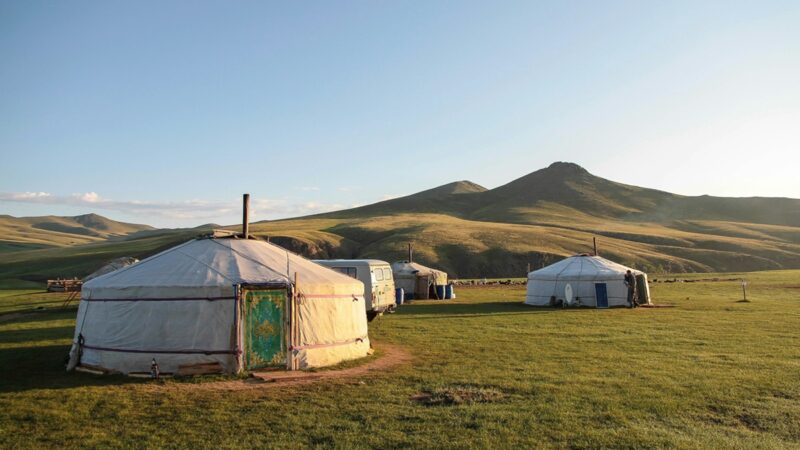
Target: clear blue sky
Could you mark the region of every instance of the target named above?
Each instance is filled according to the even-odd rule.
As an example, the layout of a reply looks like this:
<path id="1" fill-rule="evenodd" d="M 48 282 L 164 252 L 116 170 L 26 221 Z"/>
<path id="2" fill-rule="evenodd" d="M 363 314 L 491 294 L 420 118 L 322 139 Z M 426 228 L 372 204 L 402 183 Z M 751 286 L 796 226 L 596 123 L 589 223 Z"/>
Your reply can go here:
<path id="1" fill-rule="evenodd" d="M 250 191 L 256 201 L 256 219 L 283 217 L 373 202 L 465 178 L 492 188 L 559 160 L 575 162 L 608 179 L 690 195 L 800 197 L 800 1 L 640 2 L 444 2 L 205 2 L 201 1 L 117 2 L 4 1 L 0 3 L 0 214 L 25 215 L 99 213 L 118 219 L 167 226 L 238 222 L 239 194 Z"/>

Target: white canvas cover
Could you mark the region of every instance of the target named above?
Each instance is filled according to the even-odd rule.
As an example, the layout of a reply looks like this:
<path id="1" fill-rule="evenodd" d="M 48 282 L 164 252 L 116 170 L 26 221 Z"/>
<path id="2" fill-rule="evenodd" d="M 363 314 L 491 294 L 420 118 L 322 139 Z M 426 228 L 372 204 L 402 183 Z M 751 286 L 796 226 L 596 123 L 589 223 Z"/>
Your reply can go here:
<path id="1" fill-rule="evenodd" d="M 549 266 L 529 273 L 525 304 L 537 306 L 550 306 L 552 297 L 565 301 L 568 284 L 573 296 L 581 306 L 597 307 L 595 283 L 605 283 L 607 288 L 608 306 L 628 306 L 627 297 L 627 287 L 624 282 L 625 271 L 630 270 L 636 275 L 643 273 L 598 256 L 584 255 L 577 255 L 565 259 Z"/>
<path id="2" fill-rule="evenodd" d="M 363 283 L 316 264 L 273 244 L 253 239 L 197 239 L 172 248 L 133 265 L 91 280 L 83 285 L 77 319 L 70 365 L 82 364 L 124 373 L 149 372 L 151 361 L 155 357 L 162 372 L 176 372 L 181 365 L 219 362 L 227 373 L 239 370 L 236 352 L 238 345 L 236 307 L 237 284 L 270 284 L 289 287 L 296 273 L 299 313 L 298 321 L 300 340 L 297 353 L 300 368 L 320 367 L 367 355 L 369 349 Z M 82 356 L 77 361 L 79 336 L 83 337 Z"/>
<path id="3" fill-rule="evenodd" d="M 398 261 L 391 264 L 391 267 L 396 288 L 402 288 L 405 292 L 414 293 L 418 290 L 417 278 L 422 277 L 428 277 L 432 284 L 439 285 L 447 284 L 448 274 L 445 272 L 433 269 L 418 263 L 405 261 Z"/>

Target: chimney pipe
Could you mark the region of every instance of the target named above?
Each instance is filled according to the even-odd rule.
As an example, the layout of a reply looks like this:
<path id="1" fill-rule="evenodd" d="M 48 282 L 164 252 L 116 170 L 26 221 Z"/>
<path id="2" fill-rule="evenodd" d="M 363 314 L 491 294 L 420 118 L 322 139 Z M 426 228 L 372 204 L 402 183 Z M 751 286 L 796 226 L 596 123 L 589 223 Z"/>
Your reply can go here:
<path id="1" fill-rule="evenodd" d="M 598 256 L 597 249 L 597 244 L 596 237 L 593 237 L 593 244 L 594 252 L 594 256 Z"/>
<path id="2" fill-rule="evenodd" d="M 249 201 L 250 195 L 246 193 L 243 196 L 243 215 L 242 234 L 244 239 L 249 239 Z"/>
<path id="3" fill-rule="evenodd" d="M 409 263 L 413 262 L 413 248 L 412 243 L 408 243 L 408 261 Z"/>

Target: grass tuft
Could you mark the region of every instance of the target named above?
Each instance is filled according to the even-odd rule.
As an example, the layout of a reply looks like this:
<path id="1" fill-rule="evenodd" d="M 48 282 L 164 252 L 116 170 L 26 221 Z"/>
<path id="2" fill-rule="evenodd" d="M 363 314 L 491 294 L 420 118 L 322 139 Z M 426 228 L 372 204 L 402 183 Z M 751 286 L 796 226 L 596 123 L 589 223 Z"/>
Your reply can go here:
<path id="1" fill-rule="evenodd" d="M 440 387 L 415 395 L 412 399 L 417 401 L 422 404 L 429 406 L 451 406 L 464 404 L 483 403 L 491 403 L 501 400 L 504 396 L 503 392 L 496 388 L 461 385 Z"/>

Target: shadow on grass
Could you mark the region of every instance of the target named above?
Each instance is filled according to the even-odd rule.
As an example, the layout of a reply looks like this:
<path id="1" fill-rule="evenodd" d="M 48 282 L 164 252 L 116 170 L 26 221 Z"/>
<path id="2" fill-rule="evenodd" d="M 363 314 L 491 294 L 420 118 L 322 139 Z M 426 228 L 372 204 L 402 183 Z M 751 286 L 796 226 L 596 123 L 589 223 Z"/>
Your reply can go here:
<path id="1" fill-rule="evenodd" d="M 441 317 L 474 316 L 487 315 L 531 314 L 551 313 L 562 310 L 559 308 L 550 308 L 534 307 L 522 304 L 521 302 L 496 302 L 474 303 L 451 303 L 444 302 L 440 303 L 432 303 L 403 305 L 398 309 L 396 314 L 400 316 L 435 315 L 441 315 Z"/>
<path id="2" fill-rule="evenodd" d="M 95 375 L 77 372 L 66 372 L 65 365 L 70 345 L 51 345 L 49 346 L 37 346 L 0 349 L 0 393 L 8 393 L 42 389 L 65 389 L 100 386 L 107 386 L 144 383 L 150 381 L 117 375 Z"/>
<path id="3" fill-rule="evenodd" d="M 49 299 L 47 300 L 37 301 L 33 301 L 29 303 L 14 303 L 11 305 L 21 311 L 24 310 L 32 310 L 43 309 L 47 308 L 52 309 L 59 306 L 64 304 L 66 299 Z M 76 305 L 80 300 L 76 298 L 71 301 L 68 305 Z"/>
<path id="4" fill-rule="evenodd" d="M 20 290 L 24 290 L 27 292 L 17 293 L 19 294 L 6 295 L 0 296 L 0 298 L 9 299 L 7 298 L 24 297 L 35 295 L 40 295 L 53 294 L 45 290 L 35 291 L 32 292 L 24 289 L 20 289 Z M 59 293 L 57 294 L 64 295 L 63 293 Z"/>
<path id="5" fill-rule="evenodd" d="M 14 330 L 0 331 L 0 344 L 5 344 L 31 342 L 47 340 L 52 342 L 54 334 L 67 338 L 72 337 L 74 330 L 72 325 L 67 327 L 59 327 L 41 328 Z"/>
<path id="6" fill-rule="evenodd" d="M 71 341 L 74 331 L 74 326 L 71 322 L 68 326 L 56 326 L 25 329 L 5 329 L 0 332 L 0 344 L 19 344 L 23 343 L 28 345 L 0 349 L 0 393 L 25 391 L 39 389 L 65 389 L 92 386 L 102 386 L 140 383 L 144 380 L 115 375 L 102 376 L 76 372 L 66 372 L 65 365 L 71 344 L 55 345 L 36 345 L 35 341 Z M 0 324 L 1 328 L 8 328 L 23 323 L 69 320 L 75 319 L 76 308 L 49 310 L 25 313 L 9 321 Z"/>
<path id="7" fill-rule="evenodd" d="M 36 310 L 23 310 L 0 314 L 0 326 L 12 324 L 30 323 L 47 321 L 75 319 L 77 314 L 77 307 L 69 307 L 65 308 Z"/>
<path id="8" fill-rule="evenodd" d="M 395 314 L 399 316 L 431 316 L 429 317 L 414 317 L 413 320 L 422 320 L 467 317 L 512 315 L 545 314 L 590 313 L 595 313 L 606 310 L 590 307 L 572 308 L 550 307 L 532 306 L 513 301 L 506 301 L 475 303 L 452 303 L 445 301 L 432 303 L 427 301 L 424 303 L 402 305 Z M 620 308 L 608 308 L 607 310 L 624 309 Z"/>

